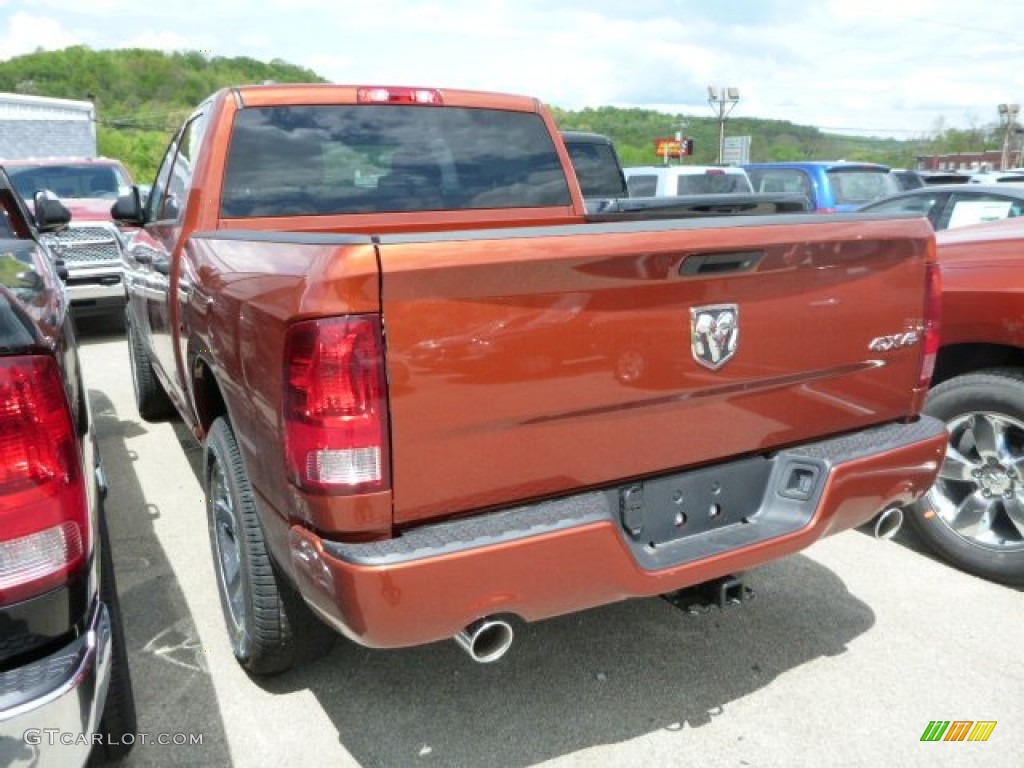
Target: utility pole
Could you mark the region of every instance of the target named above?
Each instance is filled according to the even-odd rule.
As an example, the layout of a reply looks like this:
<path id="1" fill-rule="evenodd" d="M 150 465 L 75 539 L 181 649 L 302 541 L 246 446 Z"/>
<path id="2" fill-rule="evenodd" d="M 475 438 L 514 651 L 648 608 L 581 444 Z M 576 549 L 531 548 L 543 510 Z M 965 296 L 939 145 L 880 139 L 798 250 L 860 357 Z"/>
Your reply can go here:
<path id="1" fill-rule="evenodd" d="M 739 89 L 735 87 L 725 87 L 720 89 L 713 86 L 707 86 L 708 102 L 718 119 L 719 123 L 719 146 L 718 163 L 723 164 L 725 129 L 725 124 L 728 116 L 739 101 Z"/>
<path id="2" fill-rule="evenodd" d="M 1011 164 L 1010 160 L 1011 152 L 1012 140 L 1017 131 L 1016 121 L 1020 110 L 1020 104 L 999 104 L 998 109 L 1001 124 L 1004 126 L 1004 134 L 1000 166 L 1000 170 L 1005 170 L 1009 168 Z"/>
<path id="3" fill-rule="evenodd" d="M 686 139 L 686 132 L 688 124 L 687 120 L 683 119 L 680 119 L 679 130 L 674 134 L 680 148 L 678 160 L 679 165 L 683 165 L 684 155 L 684 143 Z"/>

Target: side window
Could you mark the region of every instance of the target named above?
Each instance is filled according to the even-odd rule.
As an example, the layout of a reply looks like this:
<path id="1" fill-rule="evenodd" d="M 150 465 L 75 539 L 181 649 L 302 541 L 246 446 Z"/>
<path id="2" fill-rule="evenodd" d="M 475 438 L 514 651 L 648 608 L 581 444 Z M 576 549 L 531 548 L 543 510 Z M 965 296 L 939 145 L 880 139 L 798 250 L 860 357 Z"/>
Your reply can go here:
<path id="1" fill-rule="evenodd" d="M 151 189 L 146 207 L 146 220 L 151 222 L 159 220 L 159 214 L 162 210 L 167 193 L 167 188 L 174 157 L 177 151 L 179 133 L 171 142 L 162 161 Z"/>
<path id="2" fill-rule="evenodd" d="M 1011 215 L 1011 209 L 1014 203 L 1012 199 L 996 195 L 971 195 L 963 193 L 954 193 L 952 197 L 947 228 L 952 228 L 990 221 L 1005 219 Z"/>
<path id="3" fill-rule="evenodd" d="M 653 175 L 632 175 L 627 178 L 628 192 L 631 197 L 652 197 L 656 195 L 657 176 Z"/>
<path id="4" fill-rule="evenodd" d="M 200 142 L 206 126 L 205 116 L 200 113 L 189 120 L 171 143 L 161 165 L 149 199 L 147 219 L 157 221 L 178 221 L 183 214 Z"/>

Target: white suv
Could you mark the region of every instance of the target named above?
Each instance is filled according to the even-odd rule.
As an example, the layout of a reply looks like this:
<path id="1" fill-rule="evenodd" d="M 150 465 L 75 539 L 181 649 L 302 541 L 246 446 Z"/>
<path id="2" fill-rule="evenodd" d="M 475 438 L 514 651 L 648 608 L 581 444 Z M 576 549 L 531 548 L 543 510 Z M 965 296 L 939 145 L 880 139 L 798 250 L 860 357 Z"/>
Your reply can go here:
<path id="1" fill-rule="evenodd" d="M 631 197 L 665 197 L 687 195 L 744 194 L 753 193 L 753 188 L 746 173 L 742 168 L 734 166 L 707 166 L 689 165 L 667 166 L 651 166 L 629 167 L 624 169 L 629 191 Z"/>

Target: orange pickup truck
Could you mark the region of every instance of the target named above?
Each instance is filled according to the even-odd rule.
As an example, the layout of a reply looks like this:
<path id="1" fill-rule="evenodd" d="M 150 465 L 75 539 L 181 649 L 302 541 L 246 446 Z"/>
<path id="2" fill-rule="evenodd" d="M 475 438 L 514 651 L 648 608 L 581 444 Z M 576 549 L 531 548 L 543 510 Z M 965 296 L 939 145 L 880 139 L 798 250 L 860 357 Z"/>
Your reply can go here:
<path id="1" fill-rule="evenodd" d="M 231 645 L 242 666 L 256 674 L 275 673 L 322 649 L 335 630 L 368 647 L 402 647 L 455 637 L 477 661 L 492 661 L 508 650 L 515 621 L 534 621 L 636 596 L 660 595 L 715 580 L 804 549 L 823 536 L 863 524 L 887 510 L 889 523 L 932 485 L 947 438 L 943 423 L 920 414 L 937 345 L 939 284 L 929 223 L 861 214 L 646 218 L 644 213 L 588 216 L 565 146 L 545 106 L 528 97 L 423 88 L 269 85 L 223 89 L 201 105 L 174 136 L 145 207 L 136 192 L 114 204 L 114 218 L 141 229 L 126 253 L 129 345 L 139 412 L 151 420 L 177 412 L 204 446 L 203 475 L 212 548 Z"/>

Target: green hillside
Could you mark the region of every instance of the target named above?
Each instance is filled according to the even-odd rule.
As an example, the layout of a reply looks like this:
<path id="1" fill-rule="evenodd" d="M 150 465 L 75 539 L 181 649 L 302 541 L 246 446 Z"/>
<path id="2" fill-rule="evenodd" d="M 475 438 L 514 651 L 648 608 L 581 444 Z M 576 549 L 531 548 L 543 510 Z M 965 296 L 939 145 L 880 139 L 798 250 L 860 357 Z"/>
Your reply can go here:
<path id="1" fill-rule="evenodd" d="M 93 101 L 96 106 L 100 154 L 120 158 L 140 181 L 150 182 L 172 133 L 193 108 L 209 95 L 224 86 L 268 82 L 323 82 L 324 78 L 311 71 L 276 59 L 268 63 L 245 57 L 210 57 L 198 52 L 169 53 L 140 49 L 94 51 L 86 47 L 79 46 L 53 52 L 37 52 L 0 62 L 0 91 Z"/>
<path id="2" fill-rule="evenodd" d="M 212 57 L 196 51 L 169 53 L 139 49 L 97 51 L 81 46 L 50 52 L 37 52 L 0 62 L 0 91 L 94 101 L 97 112 L 100 154 L 121 158 L 140 181 L 151 181 L 172 132 L 197 104 L 217 89 L 230 85 L 265 82 L 325 82 L 317 73 L 276 59 L 268 63 L 245 57 Z M 898 167 L 913 167 L 916 155 L 998 148 L 998 125 L 967 131 L 937 129 L 914 140 L 873 139 L 825 133 L 816 128 L 783 121 L 738 117 L 727 122 L 728 136 L 751 135 L 751 160 L 847 159 L 879 162 Z M 560 128 L 595 131 L 613 137 L 626 165 L 655 163 L 653 139 L 673 136 L 685 119 L 687 136 L 694 138 L 695 152 L 686 162 L 706 164 L 717 161 L 719 123 L 710 115 L 671 115 L 651 110 L 608 107 L 571 111 L 552 107 Z"/>

